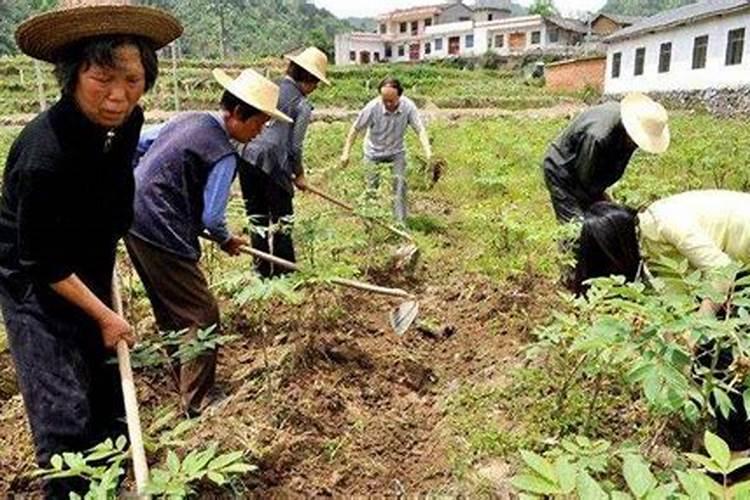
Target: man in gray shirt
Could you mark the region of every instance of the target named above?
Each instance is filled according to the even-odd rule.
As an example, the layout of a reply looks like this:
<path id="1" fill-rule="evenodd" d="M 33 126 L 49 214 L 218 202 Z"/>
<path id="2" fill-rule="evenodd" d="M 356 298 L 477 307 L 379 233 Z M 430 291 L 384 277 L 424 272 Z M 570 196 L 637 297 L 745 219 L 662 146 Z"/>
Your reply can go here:
<path id="1" fill-rule="evenodd" d="M 364 151 L 367 168 L 368 187 L 372 190 L 378 190 L 380 179 L 380 165 L 389 163 L 393 165 L 394 205 L 394 216 L 401 223 L 405 222 L 407 214 L 406 151 L 404 141 L 407 127 L 411 126 L 418 135 L 427 161 L 431 161 L 432 153 L 428 135 L 414 102 L 403 94 L 403 88 L 398 80 L 393 78 L 386 78 L 379 86 L 380 97 L 376 98 L 369 102 L 361 112 L 350 130 L 340 162 L 344 167 L 349 163 L 351 150 L 356 138 L 363 130 L 367 129 Z"/>

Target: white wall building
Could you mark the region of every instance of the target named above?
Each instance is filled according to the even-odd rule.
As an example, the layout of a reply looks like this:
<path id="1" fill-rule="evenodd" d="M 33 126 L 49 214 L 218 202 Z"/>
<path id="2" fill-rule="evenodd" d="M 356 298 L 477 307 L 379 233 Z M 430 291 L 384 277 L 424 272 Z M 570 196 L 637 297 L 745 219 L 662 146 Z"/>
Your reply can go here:
<path id="1" fill-rule="evenodd" d="M 620 94 L 633 91 L 648 92 L 695 90 L 738 87 L 750 84 L 750 51 L 745 40 L 750 29 L 750 2 L 746 0 L 710 0 L 661 13 L 646 19 L 607 38 L 607 71 L 605 83 L 605 94 Z"/>
<path id="2" fill-rule="evenodd" d="M 402 62 L 453 57 L 467 57 L 478 56 L 490 51 L 503 55 L 517 55 L 532 51 L 541 51 L 578 45 L 586 32 L 586 25 L 577 21 L 556 17 L 527 16 L 511 17 L 510 0 L 476 0 L 472 7 L 459 0 L 453 0 L 444 4 L 398 10 L 379 16 L 377 33 L 353 33 L 336 36 L 336 65 L 365 64 L 383 61 Z"/>

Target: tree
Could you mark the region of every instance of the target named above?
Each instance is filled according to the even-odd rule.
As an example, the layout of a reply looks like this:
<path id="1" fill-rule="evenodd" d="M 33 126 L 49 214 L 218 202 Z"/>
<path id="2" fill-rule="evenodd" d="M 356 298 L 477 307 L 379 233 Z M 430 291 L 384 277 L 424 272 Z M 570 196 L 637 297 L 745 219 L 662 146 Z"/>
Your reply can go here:
<path id="1" fill-rule="evenodd" d="M 529 9 L 529 15 L 538 15 L 546 17 L 559 15 L 559 12 L 555 6 L 553 0 L 534 0 Z"/>

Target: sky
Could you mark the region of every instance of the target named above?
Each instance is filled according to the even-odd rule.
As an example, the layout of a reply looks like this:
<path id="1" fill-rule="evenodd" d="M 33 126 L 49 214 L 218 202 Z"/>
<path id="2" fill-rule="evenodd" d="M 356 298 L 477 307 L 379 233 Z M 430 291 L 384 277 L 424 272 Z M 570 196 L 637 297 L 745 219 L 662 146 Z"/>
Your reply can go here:
<path id="1" fill-rule="evenodd" d="M 316 5 L 327 9 L 338 17 L 371 17 L 390 10 L 420 5 L 427 5 L 441 2 L 432 0 L 319 0 L 313 0 Z M 580 12 L 595 11 L 604 6 L 605 0 L 556 0 L 554 4 L 566 15 L 572 15 Z M 521 4 L 528 6 L 532 0 L 519 0 Z M 470 4 L 471 0 L 466 2 Z"/>

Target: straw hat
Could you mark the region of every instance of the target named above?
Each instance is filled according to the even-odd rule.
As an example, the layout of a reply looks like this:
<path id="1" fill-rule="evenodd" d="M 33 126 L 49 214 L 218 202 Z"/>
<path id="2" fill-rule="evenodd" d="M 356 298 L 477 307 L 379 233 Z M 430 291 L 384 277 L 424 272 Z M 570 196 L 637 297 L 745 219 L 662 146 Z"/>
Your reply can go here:
<path id="1" fill-rule="evenodd" d="M 633 93 L 626 96 L 621 103 L 622 122 L 629 136 L 640 148 L 650 153 L 657 154 L 665 153 L 670 144 L 671 136 L 668 121 L 668 114 L 664 107 L 643 94 Z"/>
<path id="2" fill-rule="evenodd" d="M 58 58 L 62 49 L 71 44 L 90 37 L 106 35 L 128 35 L 139 36 L 150 40 L 155 49 L 160 49 L 178 38 L 183 33 L 183 27 L 175 17 L 161 10 L 151 7 L 132 5 L 131 0 L 61 0 L 61 6 L 56 10 L 33 17 L 19 25 L 15 34 L 17 43 L 22 52 L 37 59 L 54 63 Z"/>
<path id="3" fill-rule="evenodd" d="M 271 81 L 267 79 L 252 69 L 245 70 L 234 80 L 221 69 L 213 69 L 213 75 L 220 85 L 244 102 L 253 107 L 272 117 L 290 123 L 294 122 L 291 118 L 277 109 L 279 96 L 279 87 Z"/>
<path id="4" fill-rule="evenodd" d="M 325 53 L 315 47 L 309 47 L 299 54 L 297 55 L 286 55 L 285 58 L 301 67 L 324 83 L 330 86 L 330 82 L 327 78 L 327 73 L 328 59 Z"/>

